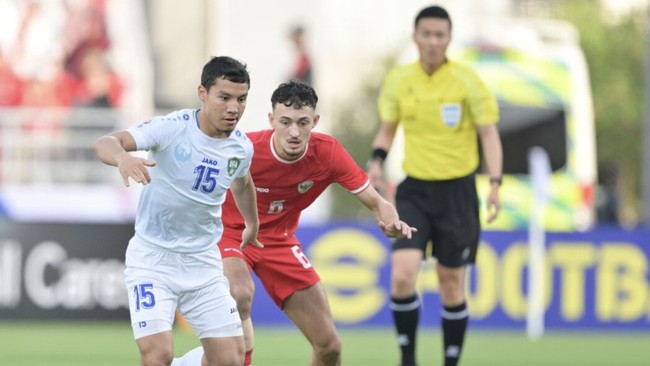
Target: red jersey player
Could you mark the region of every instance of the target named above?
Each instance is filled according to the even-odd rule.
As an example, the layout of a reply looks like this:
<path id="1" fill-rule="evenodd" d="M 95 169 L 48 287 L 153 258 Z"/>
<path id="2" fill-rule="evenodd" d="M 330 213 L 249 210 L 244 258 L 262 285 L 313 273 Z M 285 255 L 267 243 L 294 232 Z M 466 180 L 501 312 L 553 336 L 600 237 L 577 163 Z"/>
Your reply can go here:
<path id="1" fill-rule="evenodd" d="M 222 254 L 225 273 L 230 282 L 231 292 L 237 303 L 243 326 L 247 352 L 245 365 L 250 365 L 253 345 L 253 330 L 250 316 L 254 287 L 250 271 L 254 271 L 273 300 L 309 340 L 313 349 L 311 365 L 341 365 L 341 342 L 333 322 L 325 290 L 318 275 L 301 249 L 301 245 L 295 234 L 301 212 L 306 208 L 332 183 L 338 183 L 348 190 L 363 204 L 373 212 L 384 234 L 389 237 L 411 237 L 411 233 L 416 230 L 400 220 L 394 207 L 377 193 L 370 183 L 367 175 L 355 162 L 337 140 L 330 136 L 312 132 L 320 117 L 314 112 L 318 97 L 312 87 L 299 81 L 280 84 L 271 97 L 272 109 L 269 118 L 272 129 L 247 134 L 255 146 L 251 172 L 257 191 L 257 204 L 260 222 L 258 237 L 264 248 L 251 245 L 240 248 L 244 223 L 232 197 L 227 197 L 222 214 L 224 232 L 219 245 Z"/>

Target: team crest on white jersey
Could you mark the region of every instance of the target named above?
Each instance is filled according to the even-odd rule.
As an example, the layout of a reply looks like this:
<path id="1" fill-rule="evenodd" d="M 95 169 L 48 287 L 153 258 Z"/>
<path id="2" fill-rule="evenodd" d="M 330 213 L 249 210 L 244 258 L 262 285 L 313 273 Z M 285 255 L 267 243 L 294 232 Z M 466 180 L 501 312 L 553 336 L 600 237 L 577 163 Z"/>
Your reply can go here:
<path id="1" fill-rule="evenodd" d="M 460 103 L 443 103 L 441 106 L 441 116 L 444 123 L 449 127 L 454 127 L 458 125 L 462 118 L 462 109 Z"/>
<path id="2" fill-rule="evenodd" d="M 298 192 L 302 194 L 308 191 L 314 184 L 314 182 L 309 180 L 310 181 L 305 181 L 298 184 Z"/>
<path id="3" fill-rule="evenodd" d="M 241 162 L 240 159 L 236 158 L 230 158 L 228 161 L 228 172 L 229 176 L 233 176 L 239 167 Z"/>
<path id="4" fill-rule="evenodd" d="M 192 154 L 192 150 L 191 146 L 187 143 L 185 142 L 181 142 L 175 146 L 174 153 L 174 155 L 177 161 L 183 162 L 189 160 Z"/>

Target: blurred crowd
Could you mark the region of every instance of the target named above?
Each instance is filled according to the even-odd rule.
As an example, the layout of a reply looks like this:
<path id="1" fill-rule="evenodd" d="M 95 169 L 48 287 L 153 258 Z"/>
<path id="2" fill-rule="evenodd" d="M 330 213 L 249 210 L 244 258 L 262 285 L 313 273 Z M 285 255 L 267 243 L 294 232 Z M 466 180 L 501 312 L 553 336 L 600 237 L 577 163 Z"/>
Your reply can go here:
<path id="1" fill-rule="evenodd" d="M 125 83 L 110 67 L 108 57 L 111 44 L 105 16 L 106 0 L 0 0 L 0 107 L 66 108 L 75 106 L 119 108 Z"/>

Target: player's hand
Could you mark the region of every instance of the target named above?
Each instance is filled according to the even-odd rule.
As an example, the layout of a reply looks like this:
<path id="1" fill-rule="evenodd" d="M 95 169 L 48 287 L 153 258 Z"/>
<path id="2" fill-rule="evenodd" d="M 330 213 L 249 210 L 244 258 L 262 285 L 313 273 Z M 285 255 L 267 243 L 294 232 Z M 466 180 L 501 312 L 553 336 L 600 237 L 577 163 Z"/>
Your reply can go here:
<path id="1" fill-rule="evenodd" d="M 411 240 L 413 232 L 417 232 L 417 228 L 409 226 L 408 224 L 400 220 L 399 222 L 395 223 L 391 223 L 387 224 L 381 221 L 378 223 L 380 228 L 384 235 L 390 238 L 403 238 L 405 237 Z"/>
<path id="2" fill-rule="evenodd" d="M 145 185 L 151 183 L 151 178 L 147 167 L 154 167 L 157 162 L 133 156 L 128 153 L 124 153 L 117 161 L 117 166 L 122 177 L 125 186 L 130 187 L 129 178 L 130 178 L 136 182 Z"/>
<path id="3" fill-rule="evenodd" d="M 241 250 L 244 250 L 247 245 L 251 244 L 255 247 L 259 248 L 263 248 L 265 246 L 257 239 L 258 229 L 254 228 L 247 226 L 242 233 L 242 241 L 240 245 Z"/>

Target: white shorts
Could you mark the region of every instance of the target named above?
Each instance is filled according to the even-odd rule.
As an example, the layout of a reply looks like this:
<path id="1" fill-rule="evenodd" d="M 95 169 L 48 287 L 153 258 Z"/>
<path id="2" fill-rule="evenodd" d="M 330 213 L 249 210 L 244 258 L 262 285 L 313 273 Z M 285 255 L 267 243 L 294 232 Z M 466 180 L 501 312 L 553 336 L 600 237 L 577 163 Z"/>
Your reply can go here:
<path id="1" fill-rule="evenodd" d="M 199 338 L 244 336 L 235 300 L 231 296 L 227 279 L 223 273 L 223 266 L 217 245 L 205 252 L 185 254 L 153 249 L 134 237 L 130 242 L 126 252 L 125 282 L 129 296 L 130 315 L 135 339 L 162 332 L 172 330 L 176 308 L 183 315 Z"/>

